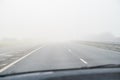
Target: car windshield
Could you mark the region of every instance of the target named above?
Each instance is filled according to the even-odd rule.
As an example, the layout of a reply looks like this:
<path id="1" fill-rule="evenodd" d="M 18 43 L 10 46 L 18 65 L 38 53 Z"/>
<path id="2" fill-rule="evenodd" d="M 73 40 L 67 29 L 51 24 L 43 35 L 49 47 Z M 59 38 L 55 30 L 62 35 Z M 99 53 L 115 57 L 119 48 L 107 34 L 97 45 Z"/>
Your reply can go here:
<path id="1" fill-rule="evenodd" d="M 52 70 L 75 69 L 90 69 L 90 67 L 95 68 L 115 67 L 115 66 L 119 67 L 120 61 L 120 5 L 120 0 L 0 0 L 0 75 L 5 74 L 9 74 L 25 72 L 36 71 Z"/>

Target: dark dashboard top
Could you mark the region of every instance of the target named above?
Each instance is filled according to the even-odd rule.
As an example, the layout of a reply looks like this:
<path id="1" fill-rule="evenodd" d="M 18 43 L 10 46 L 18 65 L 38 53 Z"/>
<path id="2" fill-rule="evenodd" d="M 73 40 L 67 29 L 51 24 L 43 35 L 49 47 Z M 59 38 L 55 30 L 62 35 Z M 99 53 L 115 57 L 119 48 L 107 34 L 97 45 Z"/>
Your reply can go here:
<path id="1" fill-rule="evenodd" d="M 15 75 L 3 76 L 0 77 L 0 80 L 120 80 L 120 68 L 101 68 L 99 69 L 88 69 L 84 70 L 86 69 L 80 70 L 74 70 L 60 71 L 56 71 L 40 72 L 33 73 L 19 74 Z"/>

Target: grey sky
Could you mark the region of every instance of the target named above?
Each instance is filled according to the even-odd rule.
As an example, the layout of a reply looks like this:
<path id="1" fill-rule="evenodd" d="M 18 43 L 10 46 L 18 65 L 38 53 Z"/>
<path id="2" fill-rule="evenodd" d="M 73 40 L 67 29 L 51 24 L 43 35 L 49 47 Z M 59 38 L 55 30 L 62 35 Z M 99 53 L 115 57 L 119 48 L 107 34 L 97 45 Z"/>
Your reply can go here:
<path id="1" fill-rule="evenodd" d="M 120 36 L 120 1 L 118 0 L 0 0 L 0 36 L 3 37 L 16 37 L 20 38 L 29 37 L 38 38 L 36 37 L 48 39 L 52 38 L 55 39 L 55 38 L 60 39 L 73 39 L 71 38 L 77 39 L 81 38 L 86 35 L 99 34 L 105 32 L 110 32 L 117 36 Z"/>

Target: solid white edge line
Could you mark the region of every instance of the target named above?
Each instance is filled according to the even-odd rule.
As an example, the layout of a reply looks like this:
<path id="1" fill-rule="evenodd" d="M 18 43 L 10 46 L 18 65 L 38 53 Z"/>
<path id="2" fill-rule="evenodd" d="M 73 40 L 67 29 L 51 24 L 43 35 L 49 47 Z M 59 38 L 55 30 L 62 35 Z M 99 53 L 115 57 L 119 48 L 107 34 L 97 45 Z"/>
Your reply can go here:
<path id="1" fill-rule="evenodd" d="M 38 48 L 32 51 L 24 56 L 13 62 L 4 67 L 5 68 L 0 69 L 0 73 L 4 71 L 13 65 L 25 58 L 38 50 L 42 48 L 41 46 L 40 48 Z"/>

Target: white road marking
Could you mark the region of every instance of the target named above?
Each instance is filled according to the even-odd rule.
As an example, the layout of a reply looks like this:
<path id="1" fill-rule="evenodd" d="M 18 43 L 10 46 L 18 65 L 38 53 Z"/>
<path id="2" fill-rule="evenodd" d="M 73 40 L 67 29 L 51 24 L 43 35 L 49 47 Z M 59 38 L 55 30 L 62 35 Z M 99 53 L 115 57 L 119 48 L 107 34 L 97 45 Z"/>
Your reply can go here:
<path id="1" fill-rule="evenodd" d="M 81 60 L 83 63 L 88 64 L 85 60 L 79 57 L 77 56 L 79 55 L 73 54 L 73 53 L 71 49 L 67 48 L 68 52 L 69 52 L 76 57 L 80 59 L 78 60 Z"/>
<path id="2" fill-rule="evenodd" d="M 80 60 L 86 64 L 88 64 L 85 60 L 80 58 Z"/>
<path id="3" fill-rule="evenodd" d="M 13 65 L 25 58 L 38 50 L 44 47 L 39 47 L 41 48 L 38 48 L 32 51 L 26 55 L 22 57 L 8 65 L 1 69 L 0 68 L 0 73 L 4 71 Z"/>

